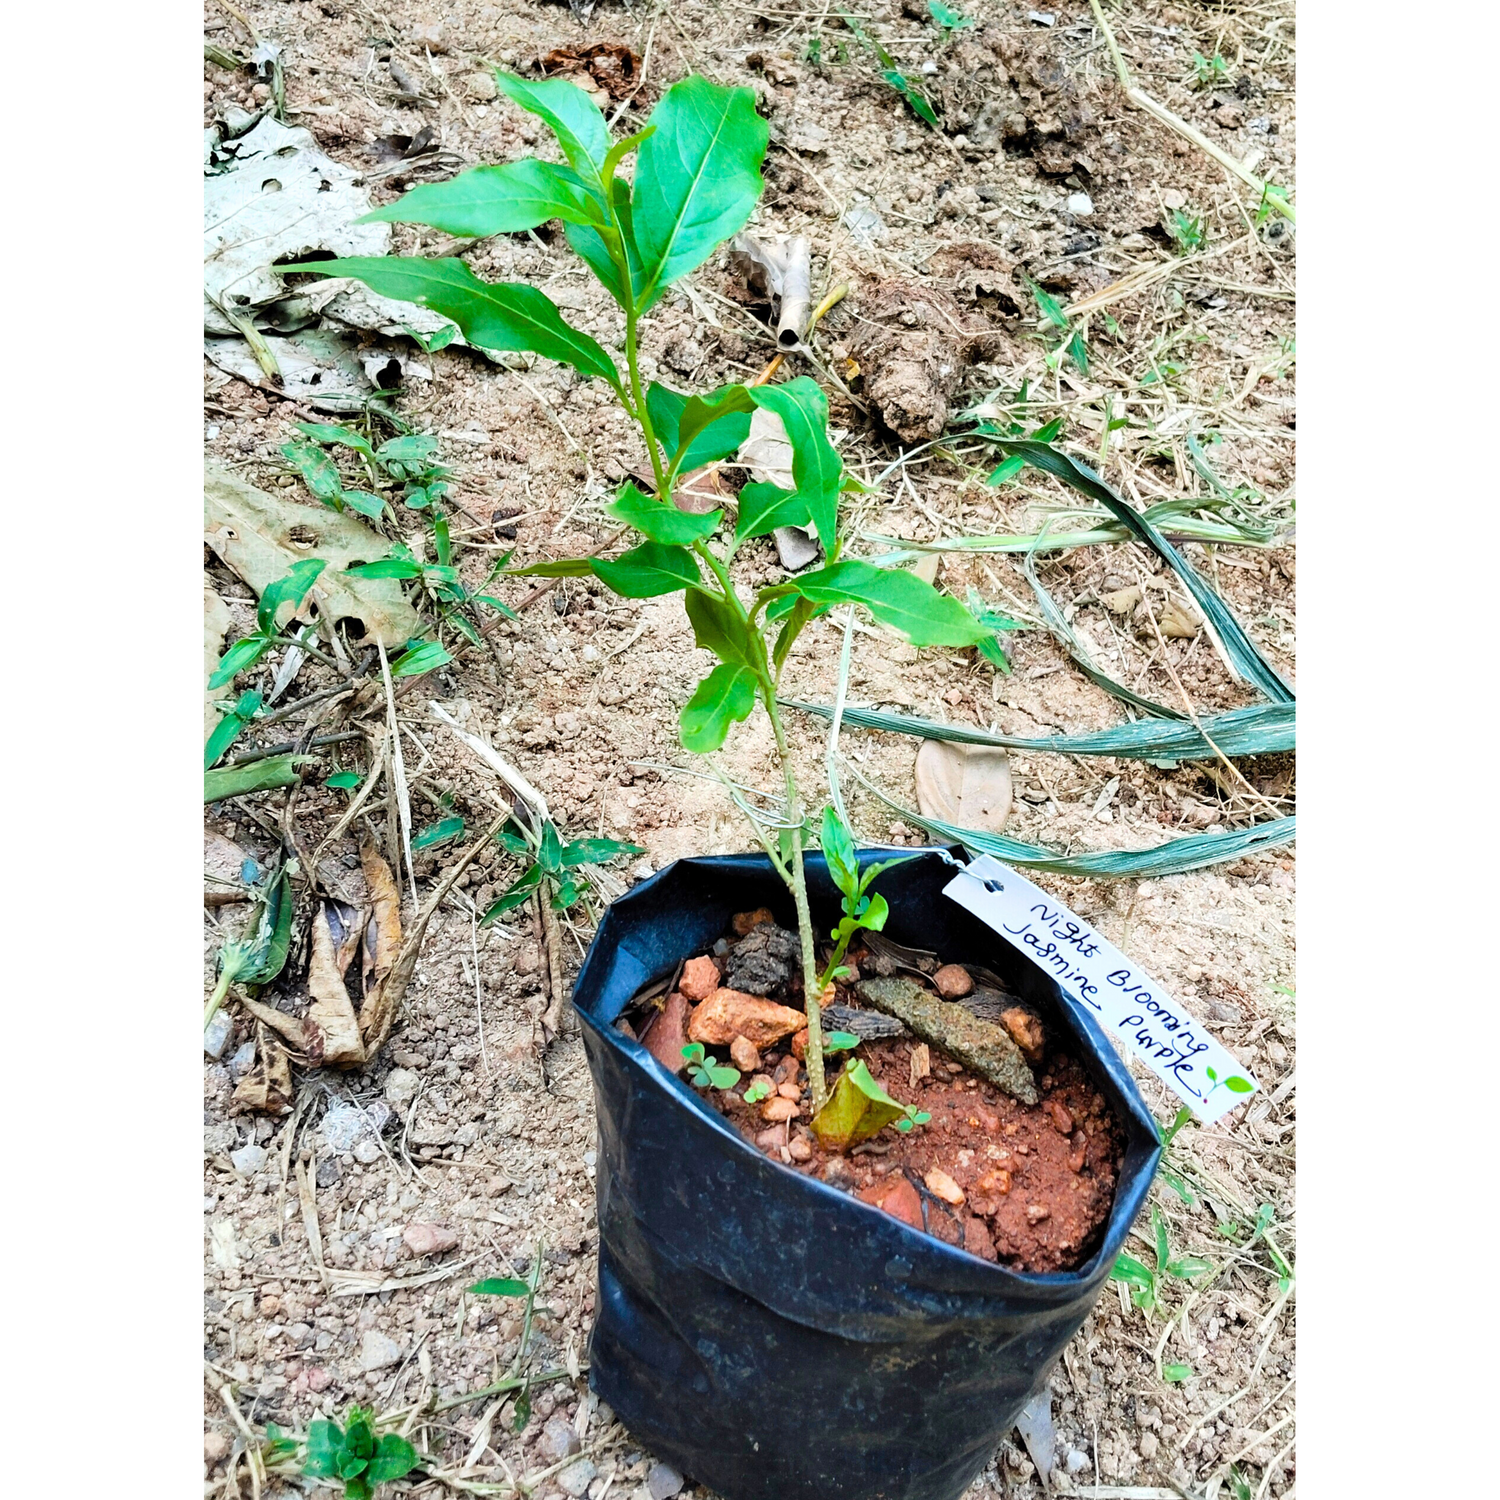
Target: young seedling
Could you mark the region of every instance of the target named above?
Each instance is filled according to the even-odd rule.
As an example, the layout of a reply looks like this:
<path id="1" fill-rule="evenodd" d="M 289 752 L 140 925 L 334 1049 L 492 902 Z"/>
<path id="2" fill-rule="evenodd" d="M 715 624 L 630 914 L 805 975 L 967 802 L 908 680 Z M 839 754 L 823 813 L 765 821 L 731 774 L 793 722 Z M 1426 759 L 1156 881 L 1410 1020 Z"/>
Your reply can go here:
<path id="1" fill-rule="evenodd" d="M 681 739 L 688 750 L 710 754 L 760 704 L 770 722 L 786 785 L 786 838 L 760 837 L 797 906 L 808 1023 L 807 1065 L 814 1113 L 827 1102 L 814 941 L 803 868 L 805 811 L 796 784 L 776 693 L 792 647 L 810 621 L 840 603 L 859 604 L 916 645 L 974 646 L 991 635 L 963 606 L 909 573 L 846 557 L 838 525 L 840 494 L 861 484 L 847 475 L 827 433 L 827 398 L 806 376 L 778 385 L 728 385 L 700 396 L 642 383 L 638 348 L 640 322 L 671 284 L 692 271 L 745 224 L 761 192 L 768 128 L 756 113 L 753 93 L 692 76 L 667 89 L 641 132 L 611 144 L 603 115 L 589 96 L 565 79 L 530 81 L 501 72 L 498 88 L 554 131 L 567 165 L 529 159 L 471 169 L 446 183 L 421 185 L 371 218 L 425 224 L 464 238 L 521 232 L 560 219 L 567 242 L 608 291 L 623 313 L 623 371 L 599 341 L 568 324 L 547 296 L 529 285 L 483 282 L 460 259 L 352 258 L 300 266 L 299 272 L 359 278 L 380 294 L 423 304 L 458 324 L 470 344 L 557 359 L 606 385 L 639 428 L 653 477 L 650 494 L 627 482 L 606 513 L 645 539 L 620 557 L 568 559 L 514 571 L 541 576 L 596 576 L 622 598 L 648 598 L 681 592 L 697 643 L 720 662 L 694 691 L 680 715 Z M 695 516 L 671 503 L 679 475 L 738 452 L 756 408 L 780 417 L 792 450 L 793 489 L 755 483 L 742 490 L 732 527 L 722 510 Z M 744 600 L 730 573 L 738 549 L 784 525 L 812 525 L 828 556 L 824 566 L 760 588 Z M 636 152 L 634 178 L 627 184 L 617 169 Z"/>
<path id="2" fill-rule="evenodd" d="M 252 690 L 242 694 L 234 705 L 228 708 L 205 743 L 204 756 L 204 770 L 209 770 L 224 756 L 262 707 L 262 693 Z"/>
<path id="3" fill-rule="evenodd" d="M 323 560 L 308 559 L 293 565 L 285 576 L 267 586 L 261 596 L 257 610 L 257 629 L 231 645 L 221 658 L 208 683 L 209 689 L 228 685 L 237 674 L 253 666 L 275 645 L 297 645 L 307 650 L 305 641 L 287 639 L 278 632 L 277 616 L 283 606 L 290 606 L 293 615 L 327 564 Z"/>
<path id="4" fill-rule="evenodd" d="M 531 1414 L 529 1345 L 537 1293 L 539 1288 L 546 1247 L 539 1240 L 530 1278 L 524 1281 L 513 1278 L 490 1278 L 471 1285 L 467 1290 L 471 1295 L 524 1298 L 521 1336 L 511 1368 L 510 1379 L 520 1379 L 522 1383 L 515 1399 L 513 1414 L 513 1430 L 520 1433 L 525 1427 Z"/>
<path id="5" fill-rule="evenodd" d="M 421 1456 L 408 1440 L 393 1432 L 375 1435 L 371 1413 L 351 1405 L 342 1428 L 335 1422 L 319 1419 L 310 1423 L 303 1472 L 307 1476 L 341 1482 L 347 1500 L 371 1500 L 377 1485 L 404 1477 L 421 1463 Z"/>
<path id="6" fill-rule="evenodd" d="M 915 79 L 902 72 L 895 60 L 879 41 L 866 33 L 857 19 L 840 11 L 841 19 L 858 40 L 875 54 L 881 65 L 881 79 L 900 95 L 913 113 L 934 129 L 940 129 L 938 117 L 925 93 Z"/>
<path id="7" fill-rule="evenodd" d="M 554 822 L 545 819 L 539 834 L 534 834 L 522 824 L 514 821 L 501 830 L 496 839 L 507 851 L 529 861 L 522 875 L 487 909 L 479 924 L 488 924 L 526 901 L 541 886 L 545 884 L 552 909 L 567 912 L 590 889 L 586 880 L 572 872 L 584 865 L 601 865 L 621 855 L 644 853 L 642 846 L 606 838 L 583 839 L 564 844 Z"/>
<path id="8" fill-rule="evenodd" d="M 1200 90 L 1229 80 L 1229 66 L 1218 52 L 1210 59 L 1195 51 L 1192 60 L 1195 81 Z"/>
<path id="9" fill-rule="evenodd" d="M 289 861 L 267 876 L 257 894 L 244 940 L 225 942 L 219 952 L 217 984 L 205 1008 L 203 1024 L 206 1029 L 222 1003 L 232 983 L 263 985 L 276 978 L 285 964 L 289 949 L 295 899 L 289 887 L 290 878 L 297 870 L 296 861 Z"/>
<path id="10" fill-rule="evenodd" d="M 1071 358 L 1080 373 L 1088 375 L 1088 359 L 1086 337 L 1086 321 L 1075 328 L 1071 327 L 1067 315 L 1058 300 L 1036 283 L 1027 278 L 1030 289 L 1037 304 L 1043 328 L 1054 327 L 1063 336 L 1057 347 L 1043 358 L 1048 370 L 1059 369 L 1064 358 Z"/>
<path id="11" fill-rule="evenodd" d="M 689 1078 L 694 1087 L 702 1089 L 715 1088 L 722 1090 L 732 1089 L 742 1076 L 737 1068 L 719 1063 L 707 1053 L 703 1043 L 693 1042 L 682 1047 L 682 1055 L 689 1066 Z M 757 1099 L 765 1095 L 757 1093 Z"/>
<path id="12" fill-rule="evenodd" d="M 1155 1267 L 1148 1267 L 1143 1261 L 1122 1252 L 1118 1256 L 1109 1278 L 1126 1283 L 1132 1303 L 1148 1317 L 1161 1308 L 1162 1277 L 1188 1280 L 1213 1270 L 1213 1263 L 1203 1258 L 1189 1255 L 1172 1257 L 1166 1221 L 1159 1208 L 1153 1206 L 1151 1218 L 1155 1252 Z"/>
<path id="13" fill-rule="evenodd" d="M 1167 224 L 1167 230 L 1182 254 L 1188 254 L 1201 248 L 1207 241 L 1202 217 L 1188 214 L 1183 209 L 1173 209 Z"/>
<path id="14" fill-rule="evenodd" d="M 929 0 L 928 9 L 935 22 L 946 34 L 951 35 L 965 28 L 973 27 L 976 23 L 973 19 L 949 7 L 940 0 Z"/>

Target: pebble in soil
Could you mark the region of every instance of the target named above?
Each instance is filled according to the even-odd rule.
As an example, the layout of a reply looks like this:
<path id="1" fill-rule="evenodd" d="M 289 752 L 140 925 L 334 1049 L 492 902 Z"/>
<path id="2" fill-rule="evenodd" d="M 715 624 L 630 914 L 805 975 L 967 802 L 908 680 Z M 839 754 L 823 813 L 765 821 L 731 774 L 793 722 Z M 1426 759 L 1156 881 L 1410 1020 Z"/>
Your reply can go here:
<path id="1" fill-rule="evenodd" d="M 1036 1062 L 1036 1102 L 1023 1102 L 975 1075 L 943 1052 L 907 1036 L 866 1039 L 857 1052 L 881 1086 L 898 1101 L 927 1112 L 931 1120 L 902 1135 L 889 1128 L 844 1156 L 823 1149 L 810 1129 L 801 1034 L 760 1045 L 759 1070 L 730 1090 L 711 1090 L 705 1095 L 753 1145 L 788 1168 L 830 1183 L 944 1241 L 1015 1270 L 1042 1273 L 1074 1269 L 1091 1255 L 1111 1211 L 1123 1150 L 1123 1132 L 1108 1104 L 1078 1061 L 1053 1041 Z M 738 939 L 759 955 L 766 953 L 759 924 Z M 717 1027 L 698 1029 L 727 1054 L 734 1042 Z M 757 1104 L 746 1103 L 742 1094 L 759 1079 L 766 1086 Z M 736 970 L 733 938 L 723 958 L 726 977 Z M 705 1016 L 726 997 L 722 989 L 700 1004 Z M 957 975 L 940 968 L 949 991 L 961 989 Z M 684 1009 L 690 1034 L 694 1011 L 676 994 L 670 998 Z M 844 1006 L 841 1015 L 879 1014 Z M 734 997 L 747 1008 L 758 1003 L 742 995 Z"/>

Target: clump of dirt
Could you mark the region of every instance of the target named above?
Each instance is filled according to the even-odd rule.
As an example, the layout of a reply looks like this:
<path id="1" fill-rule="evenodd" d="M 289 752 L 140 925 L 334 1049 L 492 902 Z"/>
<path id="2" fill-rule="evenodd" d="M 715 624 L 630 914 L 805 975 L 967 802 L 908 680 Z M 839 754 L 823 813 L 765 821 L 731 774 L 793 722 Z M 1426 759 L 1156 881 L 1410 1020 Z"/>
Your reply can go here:
<path id="1" fill-rule="evenodd" d="M 1091 1255 L 1110 1213 L 1124 1148 L 1124 1130 L 1078 1060 L 1020 1003 L 1009 1004 L 995 1028 L 1021 1032 L 1036 1073 L 1037 1102 L 1024 1104 L 933 1046 L 917 1041 L 898 1021 L 859 1004 L 858 971 L 890 966 L 890 949 L 858 952 L 829 1012 L 830 1029 L 849 1029 L 862 1037 L 857 1054 L 890 1097 L 931 1117 L 904 1134 L 889 1126 L 845 1155 L 825 1148 L 810 1127 L 801 1014 L 790 1005 L 801 993 L 798 938 L 768 920 L 749 927 L 738 917 L 735 932 L 684 965 L 673 987 L 655 996 L 639 1019 L 642 1041 L 666 1067 L 682 1072 L 684 1039 L 700 1042 L 712 1056 L 741 1070 L 732 1089 L 709 1089 L 707 1097 L 749 1142 L 788 1168 L 830 1184 L 940 1240 L 1015 1270 L 1037 1273 L 1073 1270 Z M 948 1003 L 982 1015 L 996 977 L 980 968 L 978 987 L 965 965 L 941 965 L 930 973 L 907 966 L 905 974 L 922 974 Z M 786 975 L 754 996 L 728 987 L 731 976 L 752 973 L 760 979 L 763 958 L 774 952 Z"/>
<path id="2" fill-rule="evenodd" d="M 932 287 L 894 279 L 877 282 L 860 296 L 858 310 L 860 321 L 847 346 L 862 375 L 864 394 L 882 422 L 906 444 L 939 437 L 947 424 L 950 400 L 970 363 L 1000 358 L 1007 339 L 980 314 L 962 307 L 951 295 Z"/>
<path id="3" fill-rule="evenodd" d="M 1018 95 L 1020 108 L 1007 116 L 1004 133 L 1009 138 L 1028 147 L 1037 166 L 1046 173 L 1062 176 L 1079 169 L 1092 174 L 1096 165 L 1087 153 L 1098 137 L 1094 114 L 1050 40 L 1030 41 L 1022 35 L 1012 34 L 999 37 L 994 48 L 1007 70 Z"/>

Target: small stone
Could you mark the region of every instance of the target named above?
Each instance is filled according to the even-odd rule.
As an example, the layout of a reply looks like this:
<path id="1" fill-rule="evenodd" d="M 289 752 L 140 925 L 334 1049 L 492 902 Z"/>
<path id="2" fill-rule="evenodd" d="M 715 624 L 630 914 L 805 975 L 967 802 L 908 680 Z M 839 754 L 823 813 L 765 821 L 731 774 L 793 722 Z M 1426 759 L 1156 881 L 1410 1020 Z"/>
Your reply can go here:
<path id="1" fill-rule="evenodd" d="M 237 1173 L 243 1177 L 252 1177 L 264 1166 L 267 1159 L 267 1153 L 264 1148 L 252 1142 L 231 1153 L 230 1158 Z"/>
<path id="2" fill-rule="evenodd" d="M 203 1045 L 205 1054 L 217 1060 L 222 1056 L 233 1027 L 232 1017 L 220 1009 L 205 1028 Z"/>
<path id="3" fill-rule="evenodd" d="M 1028 1062 L 1034 1065 L 1041 1062 L 1045 1049 L 1045 1031 L 1039 1018 L 1023 1007 L 1017 1006 L 1006 1009 L 1000 1016 L 1000 1022 Z"/>
<path id="4" fill-rule="evenodd" d="M 1179 189 L 1167 189 L 1162 192 L 1162 201 L 1165 207 L 1170 210 L 1183 208 L 1186 203 L 1186 195 Z"/>
<path id="5" fill-rule="evenodd" d="M 1071 1136 L 1074 1126 L 1072 1115 L 1066 1107 L 1058 1100 L 1050 1100 L 1048 1104 L 1048 1111 L 1054 1126 L 1061 1135 Z"/>
<path id="6" fill-rule="evenodd" d="M 799 1061 L 805 1060 L 810 1031 L 804 1026 L 794 1034 L 791 1045 L 794 1058 Z"/>
<path id="7" fill-rule="evenodd" d="M 731 1061 L 743 1074 L 754 1074 L 760 1067 L 760 1055 L 754 1044 L 742 1035 L 734 1037 L 729 1046 Z"/>
<path id="8" fill-rule="evenodd" d="M 819 154 L 826 150 L 832 139 L 830 132 L 821 126 L 811 121 L 798 121 L 793 124 L 787 134 L 787 144 L 794 150 L 807 154 Z"/>
<path id="9" fill-rule="evenodd" d="M 256 1052 L 255 1044 L 253 1040 L 244 1043 L 238 1048 L 229 1061 L 228 1067 L 233 1077 L 239 1079 L 249 1072 L 254 1064 Z"/>
<path id="10" fill-rule="evenodd" d="M 556 1476 L 556 1483 L 568 1495 L 575 1498 L 583 1495 L 597 1474 L 597 1467 L 590 1458 L 582 1457 L 561 1471 Z"/>
<path id="11" fill-rule="evenodd" d="M 1138 1448 L 1142 1458 L 1148 1461 L 1156 1456 L 1159 1446 L 1159 1440 L 1154 1433 L 1148 1431 L 1143 1433 L 1138 1442 Z"/>
<path id="12" fill-rule="evenodd" d="M 214 1465 L 227 1457 L 232 1447 L 232 1440 L 225 1434 L 215 1430 L 206 1430 L 204 1436 L 204 1457 L 206 1465 Z"/>
<path id="13" fill-rule="evenodd" d="M 489 72 L 477 72 L 468 76 L 466 83 L 466 89 L 470 98 L 480 102 L 489 102 L 497 97 L 498 90 L 495 80 Z"/>
<path id="14" fill-rule="evenodd" d="M 643 1044 L 653 1057 L 672 1073 L 680 1073 L 686 1064 L 681 1052 L 687 1040 L 686 1030 L 689 1020 L 690 1011 L 686 998 L 679 992 L 674 992 L 668 996 L 662 1011 L 654 1018 L 643 1038 Z"/>
<path id="15" fill-rule="evenodd" d="M 327 1389 L 332 1384 L 334 1379 L 333 1372 L 325 1366 L 313 1366 L 306 1369 L 305 1376 L 308 1389 L 314 1393 L 320 1393 Z"/>
<path id="16" fill-rule="evenodd" d="M 685 964 L 678 986 L 679 991 L 690 1001 L 697 1003 L 708 999 L 719 986 L 719 969 L 710 956 L 700 956 L 689 959 Z"/>
<path id="17" fill-rule="evenodd" d="M 788 1149 L 794 1161 L 803 1162 L 810 1160 L 813 1154 L 813 1148 L 807 1140 L 799 1138 L 790 1142 Z"/>
<path id="18" fill-rule="evenodd" d="M 796 1117 L 800 1112 L 798 1104 L 778 1094 L 764 1101 L 760 1107 L 761 1116 L 769 1122 L 778 1123 L 788 1121 Z"/>
<path id="19" fill-rule="evenodd" d="M 397 1067 L 386 1078 L 383 1089 L 386 1100 L 395 1108 L 402 1109 L 414 1099 L 420 1086 L 420 1080 L 416 1073 L 408 1069 Z"/>
<path id="20" fill-rule="evenodd" d="M 789 1079 L 777 1085 L 777 1092 L 781 1098 L 791 1100 L 795 1102 L 800 1100 L 802 1093 L 801 1085 Z"/>
<path id="21" fill-rule="evenodd" d="M 1066 199 L 1066 207 L 1068 212 L 1076 217 L 1084 217 L 1091 216 L 1094 212 L 1094 203 L 1087 193 L 1081 192 L 1075 192 Z"/>
<path id="22" fill-rule="evenodd" d="M 546 1420 L 538 1441 L 539 1454 L 549 1463 L 556 1463 L 581 1450 L 581 1443 L 573 1423 L 561 1413 L 555 1413 Z"/>
<path id="23" fill-rule="evenodd" d="M 847 1162 L 841 1157 L 833 1157 L 825 1163 L 821 1173 L 822 1180 L 829 1185 L 847 1190 L 852 1181 L 852 1170 Z"/>
<path id="24" fill-rule="evenodd" d="M 341 1180 L 342 1174 L 342 1168 L 337 1158 L 330 1156 L 319 1161 L 315 1170 L 315 1179 L 317 1187 L 323 1189 L 331 1188 Z"/>
<path id="25" fill-rule="evenodd" d="M 732 922 L 733 929 L 738 936 L 745 937 L 756 926 L 775 922 L 774 914 L 768 909 L 760 908 L 756 910 L 735 915 Z"/>
<path id="26" fill-rule="evenodd" d="M 720 988 L 693 1011 L 687 1027 L 688 1039 L 716 1046 L 729 1046 L 736 1036 L 744 1036 L 760 1049 L 800 1029 L 805 1021 L 802 1013 L 769 1000 L 728 988 Z"/>
<path id="27" fill-rule="evenodd" d="M 964 1192 L 950 1175 L 935 1166 L 925 1174 L 924 1181 L 929 1190 L 936 1196 L 948 1203 L 956 1206 L 962 1204 L 965 1200 Z"/>
<path id="28" fill-rule="evenodd" d="M 859 1195 L 863 1201 L 872 1203 L 887 1213 L 918 1230 L 923 1229 L 921 1201 L 914 1187 L 902 1176 L 894 1180 L 875 1183 Z"/>
<path id="29" fill-rule="evenodd" d="M 416 48 L 424 48 L 434 53 L 447 53 L 448 43 L 443 34 L 442 24 L 434 19 L 417 22 L 410 30 L 410 39 Z"/>
<path id="30" fill-rule="evenodd" d="M 1027 1206 L 1026 1215 L 1028 1223 L 1034 1225 L 1050 1218 L 1050 1208 L 1044 1204 L 1032 1204 Z"/>
<path id="31" fill-rule="evenodd" d="M 788 1127 L 786 1123 L 780 1123 L 772 1126 L 758 1133 L 755 1139 L 756 1145 L 763 1150 L 771 1150 L 779 1153 L 779 1149 L 788 1145 Z"/>
<path id="32" fill-rule="evenodd" d="M 439 1254 L 456 1248 L 459 1243 L 458 1235 L 451 1229 L 441 1224 L 414 1222 L 406 1227 L 402 1235 L 403 1242 L 414 1256 L 425 1256 Z"/>
<path id="33" fill-rule="evenodd" d="M 647 1473 L 646 1486 L 652 1500 L 669 1500 L 683 1489 L 684 1477 L 668 1464 L 661 1462 L 655 1462 Z"/>
<path id="34" fill-rule="evenodd" d="M 939 993 L 944 999 L 955 1000 L 970 994 L 974 987 L 973 977 L 962 965 L 950 964 L 939 968 L 932 976 L 933 982 Z"/>
<path id="35" fill-rule="evenodd" d="M 1004 1168 L 996 1168 L 985 1175 L 975 1186 L 975 1192 L 985 1196 L 1004 1195 L 1011 1191 L 1011 1172 Z"/>
<path id="36" fill-rule="evenodd" d="M 371 1165 L 382 1157 L 382 1152 L 379 1142 L 373 1135 L 365 1134 L 354 1144 L 353 1153 L 355 1160 L 365 1165 Z"/>
<path id="37" fill-rule="evenodd" d="M 391 1337 L 372 1327 L 364 1332 L 358 1359 L 358 1370 L 368 1373 L 397 1364 L 402 1358 L 402 1347 Z"/>
<path id="38" fill-rule="evenodd" d="M 1088 1454 L 1076 1448 L 1069 1448 L 1065 1457 L 1065 1466 L 1069 1474 L 1077 1474 L 1087 1467 L 1089 1463 Z"/>

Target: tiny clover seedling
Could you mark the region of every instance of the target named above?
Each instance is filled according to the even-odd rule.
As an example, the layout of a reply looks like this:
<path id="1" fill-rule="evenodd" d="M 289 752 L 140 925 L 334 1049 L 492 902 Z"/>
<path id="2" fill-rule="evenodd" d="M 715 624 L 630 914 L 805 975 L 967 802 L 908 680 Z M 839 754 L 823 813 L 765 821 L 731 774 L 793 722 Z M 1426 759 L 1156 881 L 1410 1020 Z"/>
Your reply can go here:
<path id="1" fill-rule="evenodd" d="M 757 828 L 769 858 L 796 898 L 809 1032 L 807 1063 L 814 1112 L 826 1103 L 814 940 L 803 865 L 806 826 L 776 694 L 793 645 L 809 622 L 839 604 L 858 604 L 916 646 L 974 646 L 993 635 L 964 606 L 908 572 L 846 557 L 839 529 L 840 496 L 863 485 L 847 473 L 827 433 L 827 397 L 807 376 L 778 385 L 730 384 L 700 395 L 642 382 L 638 345 L 640 321 L 666 292 L 745 225 L 762 191 L 761 167 L 770 137 L 751 91 L 689 76 L 665 91 L 642 131 L 612 144 L 604 116 L 589 95 L 562 78 L 528 80 L 500 71 L 496 85 L 514 105 L 540 118 L 556 137 L 566 165 L 531 158 L 473 168 L 444 183 L 421 184 L 369 219 L 424 224 L 465 239 L 524 232 L 560 219 L 566 241 L 613 298 L 623 317 L 623 370 L 602 343 L 566 322 L 557 306 L 530 284 L 485 282 L 458 258 L 362 257 L 300 265 L 299 273 L 358 278 L 379 294 L 421 304 L 456 323 L 470 345 L 555 359 L 608 387 L 638 429 L 650 467 L 650 493 L 632 481 L 622 485 L 607 513 L 643 539 L 620 556 L 563 559 L 513 571 L 537 576 L 596 577 L 621 597 L 643 599 L 681 593 L 697 645 L 718 659 L 680 711 L 681 739 L 688 751 L 710 754 L 760 705 L 769 718 L 786 783 L 786 844 Z M 792 488 L 759 482 L 743 488 L 732 524 L 723 510 L 692 516 L 671 503 L 680 475 L 738 452 L 757 409 L 779 417 L 792 451 Z M 743 598 L 730 573 L 738 549 L 784 525 L 812 526 L 827 555 L 823 566 L 767 584 Z M 539 884 L 548 871 L 538 848 L 523 880 Z M 631 152 L 636 163 L 629 182 L 616 171 Z M 935 120 L 924 99 L 908 94 L 908 102 Z"/>
<path id="2" fill-rule="evenodd" d="M 758 1078 L 748 1086 L 743 1096 L 744 1102 L 748 1104 L 758 1103 L 771 1095 L 771 1087 L 769 1081 L 764 1078 Z"/>
<path id="3" fill-rule="evenodd" d="M 589 888 L 587 881 L 573 872 L 583 865 L 601 865 L 620 855 L 644 853 L 641 846 L 606 838 L 583 839 L 564 844 L 554 822 L 544 819 L 540 835 L 533 835 L 518 822 L 505 826 L 497 836 L 497 841 L 509 852 L 528 861 L 522 874 L 485 912 L 480 925 L 489 923 L 522 904 L 544 884 L 553 910 L 568 911 Z"/>
<path id="4" fill-rule="evenodd" d="M 711 1087 L 726 1091 L 739 1082 L 741 1075 L 738 1069 L 718 1063 L 715 1059 L 707 1055 L 703 1044 L 695 1042 L 682 1047 L 682 1055 L 689 1065 L 689 1078 L 695 1087 L 705 1089 Z"/>
<path id="5" fill-rule="evenodd" d="M 410 1442 L 396 1433 L 375 1434 L 370 1413 L 352 1405 L 342 1428 L 335 1422 L 319 1419 L 310 1424 L 303 1473 L 310 1477 L 341 1481 L 348 1500 L 371 1500 L 377 1485 L 404 1477 L 421 1463 L 420 1455 Z"/>

